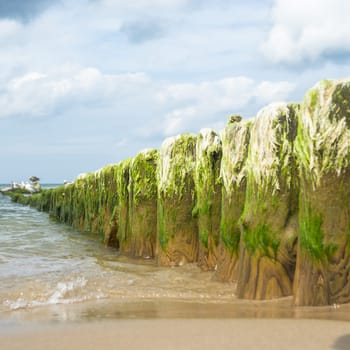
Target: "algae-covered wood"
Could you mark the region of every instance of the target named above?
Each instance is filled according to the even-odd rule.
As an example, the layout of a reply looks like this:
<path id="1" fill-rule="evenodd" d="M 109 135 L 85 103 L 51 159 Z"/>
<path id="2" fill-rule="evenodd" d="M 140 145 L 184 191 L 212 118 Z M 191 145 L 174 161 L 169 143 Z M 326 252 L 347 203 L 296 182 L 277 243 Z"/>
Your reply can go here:
<path id="1" fill-rule="evenodd" d="M 13 200 L 48 212 L 59 220 L 67 223 L 82 231 L 90 231 L 100 235 L 107 245 L 116 247 L 121 253 L 136 257 L 154 258 L 160 265 L 175 266 L 194 262 L 205 270 L 213 270 L 213 277 L 221 281 L 232 282 L 232 288 L 241 299 L 267 299 L 293 295 L 296 305 L 322 305 L 350 302 L 350 79 L 331 81 L 323 81 L 307 92 L 302 103 L 276 103 L 263 108 L 254 119 L 246 121 L 236 115 L 231 116 L 224 130 L 220 134 L 210 129 L 202 129 L 198 135 L 185 134 L 166 139 L 159 150 L 149 150 L 93 173 L 80 175 L 73 183 L 28 196 L 15 193 L 10 194 Z"/>

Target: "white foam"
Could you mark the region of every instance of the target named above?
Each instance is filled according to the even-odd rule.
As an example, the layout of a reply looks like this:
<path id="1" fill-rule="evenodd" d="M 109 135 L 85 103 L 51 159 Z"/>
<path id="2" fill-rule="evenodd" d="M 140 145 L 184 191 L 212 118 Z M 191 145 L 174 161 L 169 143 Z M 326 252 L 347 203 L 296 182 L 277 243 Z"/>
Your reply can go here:
<path id="1" fill-rule="evenodd" d="M 85 291 L 88 281 L 85 277 L 79 277 L 72 280 L 57 283 L 55 288 L 48 297 L 43 296 L 39 295 L 33 300 L 30 294 L 27 299 L 23 292 L 21 293 L 21 297 L 15 300 L 10 300 L 8 299 L 3 302 L 3 305 L 7 308 L 11 310 L 16 310 L 36 307 L 45 306 L 55 305 L 60 304 L 71 304 L 88 300 L 105 298 L 105 295 L 99 290 Z"/>
<path id="2" fill-rule="evenodd" d="M 75 291 L 73 290 L 78 289 L 86 286 L 87 282 L 87 281 L 84 277 L 80 277 L 75 280 L 70 281 L 66 282 L 60 282 L 57 284 L 57 288 L 48 300 L 48 304 L 56 304 L 69 301 L 71 298 L 70 292 Z M 75 302 L 77 298 L 74 298 Z"/>
<path id="3" fill-rule="evenodd" d="M 5 300 L 3 304 L 9 308 L 10 310 L 14 310 L 26 308 L 28 306 L 28 302 L 25 299 L 21 298 L 16 299 L 18 300 L 13 301 L 9 300 Z"/>

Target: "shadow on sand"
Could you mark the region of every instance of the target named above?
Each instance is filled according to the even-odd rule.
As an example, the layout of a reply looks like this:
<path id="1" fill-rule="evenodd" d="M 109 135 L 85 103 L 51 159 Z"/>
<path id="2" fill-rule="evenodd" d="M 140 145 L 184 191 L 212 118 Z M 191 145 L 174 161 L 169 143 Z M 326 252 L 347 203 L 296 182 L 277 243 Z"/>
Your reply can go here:
<path id="1" fill-rule="evenodd" d="M 350 334 L 339 337 L 337 340 L 336 340 L 333 346 L 333 349 L 338 350 L 349 350 L 350 348 Z"/>

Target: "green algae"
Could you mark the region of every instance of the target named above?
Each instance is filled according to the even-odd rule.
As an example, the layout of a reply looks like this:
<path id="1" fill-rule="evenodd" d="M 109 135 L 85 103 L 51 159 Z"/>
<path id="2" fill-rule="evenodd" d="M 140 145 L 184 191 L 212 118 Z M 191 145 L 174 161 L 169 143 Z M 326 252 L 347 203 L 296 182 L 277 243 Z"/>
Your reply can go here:
<path id="1" fill-rule="evenodd" d="M 229 251 L 230 256 L 238 256 L 241 231 L 240 233 L 239 219 L 242 214 L 245 198 L 247 174 L 246 162 L 249 148 L 250 130 L 252 125 L 252 121 L 242 121 L 239 116 L 230 116 L 228 123 L 221 134 L 222 142 L 222 157 L 220 173 L 220 178 L 223 184 L 222 189 L 221 228 L 221 241 L 225 249 Z"/>
<path id="2" fill-rule="evenodd" d="M 284 223 L 283 217 L 287 215 L 285 206 L 289 206 L 290 199 L 284 194 L 290 194 L 294 184 L 295 167 L 294 162 L 294 140 L 297 128 L 296 121 L 296 115 L 298 111 L 298 105 L 281 103 L 271 105 L 261 110 L 251 126 L 251 133 L 246 165 L 247 180 L 244 210 L 240 219 L 242 227 L 242 237 L 246 247 L 251 252 L 262 250 L 266 255 L 271 247 L 274 257 L 280 243 L 280 238 L 277 238 L 277 223 L 272 225 L 272 221 L 277 219 Z"/>
<path id="3" fill-rule="evenodd" d="M 220 138 L 213 130 L 197 135 L 185 134 L 166 140 L 159 152 L 153 150 L 141 153 L 116 165 L 110 165 L 94 173 L 80 175 L 72 184 L 29 196 L 14 194 L 11 200 L 47 211 L 59 220 L 72 225 L 82 231 L 90 231 L 99 234 L 123 252 L 141 251 L 140 246 L 153 239 L 151 231 L 141 229 L 150 226 L 157 231 L 157 243 L 160 249 L 153 255 L 166 257 L 170 264 L 198 261 L 203 254 L 207 258 L 216 255 L 210 263 L 214 266 L 219 242 L 224 249 L 219 252 L 232 262 L 239 260 L 241 274 L 239 283 L 246 286 L 238 295 L 257 298 L 269 294 L 255 289 L 253 294 L 248 289 L 257 287 L 260 282 L 265 283 L 264 273 L 276 277 L 282 289 L 293 280 L 295 257 L 294 244 L 299 229 L 299 249 L 306 260 L 301 262 L 312 272 L 320 270 L 336 287 L 345 285 L 344 293 L 337 291 L 332 298 L 346 300 L 348 294 L 343 266 L 349 259 L 350 236 L 348 176 L 350 161 L 350 81 L 322 81 L 307 93 L 302 104 L 275 104 L 262 110 L 254 121 L 242 121 L 240 116 L 232 115 Z M 156 212 L 153 223 L 145 224 L 144 217 L 149 217 Z M 330 219 L 338 212 L 337 220 Z M 195 252 L 199 241 L 199 254 Z M 241 253 L 245 260 L 237 259 Z M 299 195 L 299 185 L 303 194 Z"/>
<path id="4" fill-rule="evenodd" d="M 278 103 L 266 107 L 259 112 L 258 116 L 252 124 L 251 133 L 247 163 L 247 167 L 250 175 L 258 185 L 261 191 L 272 190 L 272 194 L 280 191 L 282 181 L 287 189 L 290 189 L 292 184 L 291 167 L 291 160 L 293 156 L 294 148 L 293 141 L 296 135 L 296 117 L 298 105 L 292 104 Z"/>
<path id="5" fill-rule="evenodd" d="M 130 176 L 132 187 L 132 195 L 134 204 L 138 204 L 144 200 L 154 199 L 157 195 L 157 165 L 159 157 L 159 152 L 156 150 L 148 150 L 139 153 L 134 159 L 133 157 L 130 167 Z"/>
<path id="6" fill-rule="evenodd" d="M 319 186 L 321 178 L 328 173 L 334 173 L 338 176 L 350 167 L 350 108 L 349 104 L 350 92 L 350 81 L 322 81 L 306 93 L 299 115 L 298 133 L 295 146 L 297 156 L 300 166 L 301 172 L 301 176 L 308 178 L 314 188 Z"/>
<path id="7" fill-rule="evenodd" d="M 165 140 L 162 145 L 160 152 L 158 171 L 158 191 L 163 195 L 170 197 L 176 196 L 180 199 L 183 194 L 188 188 L 194 176 L 196 156 L 196 143 L 197 139 L 196 135 L 190 134 L 183 134 Z M 195 194 L 193 190 L 193 198 Z"/>
<path id="8" fill-rule="evenodd" d="M 194 177 L 196 194 L 196 204 L 192 212 L 198 218 L 199 230 L 199 239 L 206 253 L 217 245 L 219 240 L 219 227 L 213 227 L 214 218 L 212 218 L 216 203 L 221 202 L 220 170 L 220 166 L 222 154 L 222 144 L 219 136 L 214 130 L 208 129 L 202 129 L 198 135 L 196 147 L 196 160 Z M 213 247 L 210 246 L 210 235 L 213 241 Z M 220 197 L 216 201 L 216 196 Z"/>
<path id="9" fill-rule="evenodd" d="M 338 246 L 334 242 L 325 243 L 325 235 L 322 229 L 322 225 L 323 221 L 321 214 L 314 213 L 309 205 L 306 204 L 305 208 L 299 212 L 299 231 L 300 247 L 306 251 L 310 257 L 316 260 L 322 260 L 326 259 L 329 260 L 333 257 L 334 252 L 336 251 Z"/>
<path id="10" fill-rule="evenodd" d="M 227 123 L 228 124 L 238 123 L 241 122 L 243 118 L 242 117 L 242 116 L 234 114 L 232 116 L 231 114 L 228 118 Z"/>
<path id="11" fill-rule="evenodd" d="M 350 80 L 345 80 L 336 81 L 321 81 L 306 93 L 300 112 L 298 133 L 295 150 L 298 161 L 301 186 L 299 217 L 299 251 L 296 278 L 295 297 L 298 304 L 315 305 L 314 300 L 323 305 L 332 302 L 349 302 L 349 291 L 350 287 L 347 272 L 349 257 L 348 243 L 349 201 L 350 133 Z M 304 279 L 305 270 L 314 272 L 315 278 Z M 322 273 L 320 278 L 316 272 Z"/>
<path id="12" fill-rule="evenodd" d="M 226 220 L 221 219 L 221 238 L 224 245 L 229 251 L 231 253 L 233 253 L 238 256 L 240 240 L 241 240 L 240 233 L 241 233 L 239 229 L 237 229 L 237 222 L 231 218 L 227 218 Z"/>
<path id="13" fill-rule="evenodd" d="M 167 246 L 169 241 L 169 237 L 166 232 L 165 228 L 164 211 L 163 205 L 161 199 L 159 202 L 158 200 L 157 213 L 157 224 L 158 222 L 157 229 L 157 236 L 161 249 L 165 250 Z"/>
<path id="14" fill-rule="evenodd" d="M 222 157 L 220 175 L 225 191 L 229 195 L 238 188 L 247 176 L 246 169 L 246 163 L 248 152 L 250 134 L 250 130 L 252 125 L 252 121 L 239 121 L 234 118 L 234 121 L 230 121 L 221 134 L 222 142 Z"/>
<path id="15" fill-rule="evenodd" d="M 130 168 L 132 160 L 129 158 L 119 162 L 115 170 L 115 177 L 117 185 L 118 209 L 118 238 L 121 250 L 125 252 L 129 252 L 130 236 L 129 207 L 129 192 L 130 188 L 129 184 L 130 176 Z"/>
<path id="16" fill-rule="evenodd" d="M 96 212 L 97 217 L 96 222 L 96 230 L 103 238 L 106 245 L 113 246 L 119 248 L 119 242 L 116 233 L 118 228 L 117 225 L 117 210 L 118 206 L 117 185 L 115 174 L 117 165 L 111 164 L 96 172 L 95 172 L 97 195 L 96 203 L 98 206 Z"/>
<path id="17" fill-rule="evenodd" d="M 197 136 L 190 134 L 185 134 L 169 138 L 164 141 L 160 149 L 159 158 L 157 169 L 158 197 L 158 240 L 161 248 L 164 250 L 168 244 L 171 238 L 175 238 L 173 230 L 169 229 L 168 224 L 176 225 L 177 218 L 177 214 L 172 205 L 169 209 L 166 203 L 167 199 L 181 203 L 183 197 L 190 191 L 191 196 L 194 200 L 195 193 L 193 180 L 195 171 L 196 151 Z M 196 210 L 193 205 L 191 209 L 191 216 L 195 216 Z"/>
<path id="18" fill-rule="evenodd" d="M 158 193 L 158 216 L 157 220 L 158 226 L 158 243 L 160 248 L 158 252 L 158 262 L 162 265 L 180 265 L 186 262 L 195 262 L 197 258 L 198 243 L 198 232 L 197 221 L 193 214 L 196 201 L 195 180 L 194 182 L 196 159 L 196 149 L 197 135 L 186 134 L 170 138 L 164 141 L 161 147 L 157 171 Z"/>
<path id="19" fill-rule="evenodd" d="M 271 228 L 267 224 L 263 223 L 253 229 L 249 228 L 245 228 L 243 231 L 243 239 L 245 243 L 245 246 L 250 254 L 254 254 L 259 253 L 260 255 L 264 255 L 272 259 L 276 260 L 279 246 L 281 242 L 281 238 L 278 238 L 277 234 L 272 232 Z"/>
<path id="20" fill-rule="evenodd" d="M 130 235 L 130 254 L 133 256 L 141 256 L 154 257 L 156 249 L 157 223 L 157 198 L 158 194 L 157 173 L 157 167 L 159 159 L 159 152 L 156 150 L 146 150 L 139 153 L 136 157 L 132 159 L 130 166 L 129 195 L 130 200 L 129 205 Z"/>

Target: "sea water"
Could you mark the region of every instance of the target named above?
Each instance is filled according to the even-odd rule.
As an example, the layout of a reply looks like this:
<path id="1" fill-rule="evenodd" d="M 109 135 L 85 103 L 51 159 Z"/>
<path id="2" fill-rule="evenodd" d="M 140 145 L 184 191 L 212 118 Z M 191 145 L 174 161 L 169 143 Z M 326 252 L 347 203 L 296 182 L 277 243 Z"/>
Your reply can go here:
<path id="1" fill-rule="evenodd" d="M 0 194 L 0 320 L 13 319 L 46 319 L 73 320 L 87 318 L 184 317 L 308 317 L 350 319 L 349 307 L 329 307 L 318 309 L 293 309 L 291 298 L 270 302 L 238 301 L 234 293 L 235 284 L 214 282 L 212 272 L 203 272 L 194 264 L 173 268 L 160 267 L 152 260 L 135 260 L 119 254 L 117 250 L 103 246 L 101 236 L 78 232 L 69 226 L 58 222 L 45 213 L 32 208 L 11 202 L 10 198 Z"/>
<path id="2" fill-rule="evenodd" d="M 58 222 L 45 213 L 32 208 L 11 202 L 10 198 L 0 194 L 0 313 L 16 310 L 33 310 L 45 306 L 64 304 L 73 304 L 103 300 L 113 302 L 132 302 L 163 300 L 201 301 L 220 302 L 235 299 L 233 286 L 212 281 L 212 273 L 203 273 L 194 265 L 171 269 L 158 267 L 153 260 L 132 260 L 119 254 L 117 250 L 103 246 L 100 236 L 78 232 L 69 226 Z"/>

